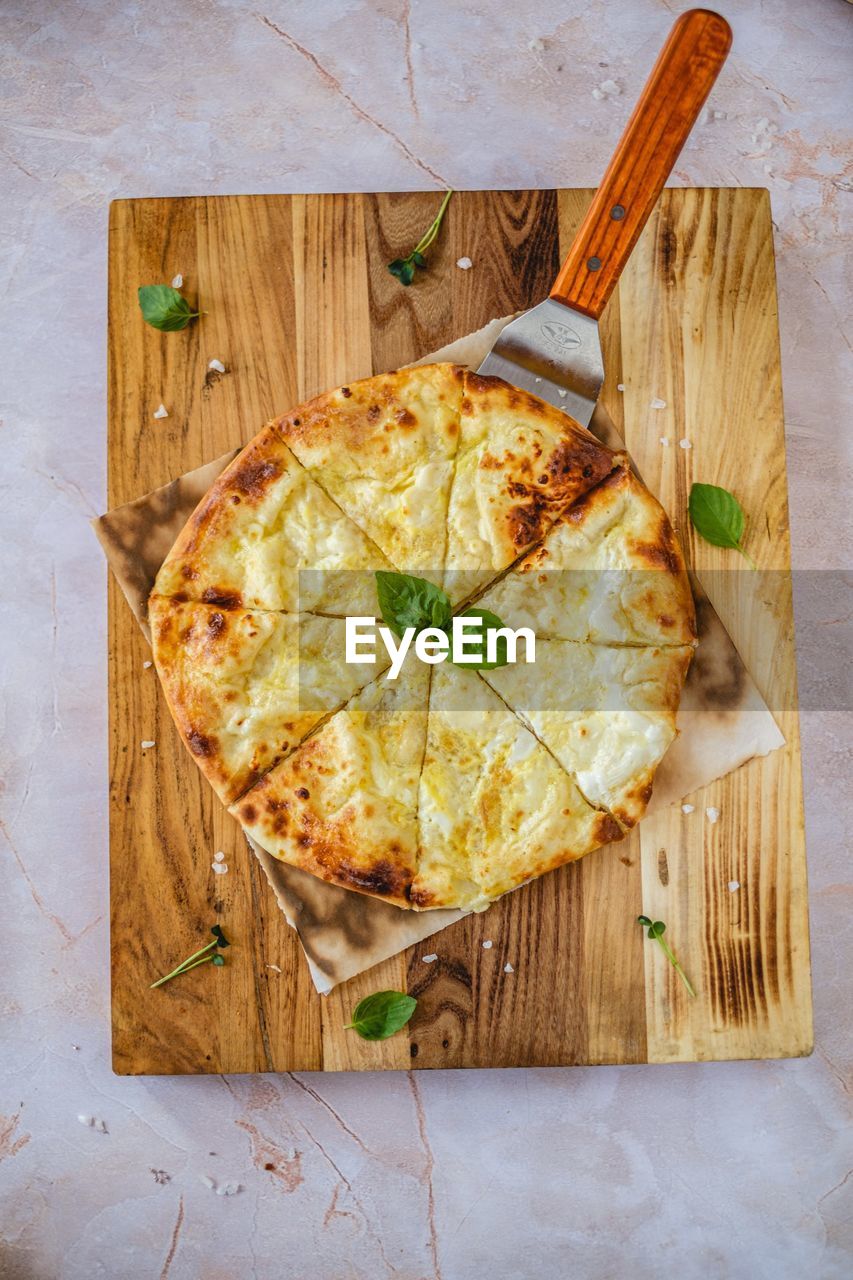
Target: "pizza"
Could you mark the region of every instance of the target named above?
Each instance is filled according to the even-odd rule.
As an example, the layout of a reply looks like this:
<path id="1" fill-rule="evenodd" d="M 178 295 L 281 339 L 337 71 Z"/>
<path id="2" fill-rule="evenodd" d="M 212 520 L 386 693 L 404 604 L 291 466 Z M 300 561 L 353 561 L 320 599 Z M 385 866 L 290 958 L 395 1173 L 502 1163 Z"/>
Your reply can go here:
<path id="1" fill-rule="evenodd" d="M 632 472 L 626 456 L 606 448 L 570 417 L 526 392 L 451 364 L 435 364 L 365 379 L 325 394 L 267 424 L 220 476 L 190 519 L 158 574 L 148 605 L 155 663 L 177 729 L 202 772 L 250 837 L 280 860 L 326 881 L 413 911 L 452 907 L 481 911 L 502 894 L 622 836 L 643 817 L 657 767 L 675 736 L 680 695 L 695 645 L 694 608 L 680 549 L 665 512 Z M 440 595 L 454 614 L 483 612 L 536 635 L 536 662 L 474 667 L 420 657 L 412 647 L 395 666 L 379 648 L 372 666 L 344 661 L 347 619 L 379 616 L 378 580 L 390 573 L 420 579 L 423 599 Z"/>

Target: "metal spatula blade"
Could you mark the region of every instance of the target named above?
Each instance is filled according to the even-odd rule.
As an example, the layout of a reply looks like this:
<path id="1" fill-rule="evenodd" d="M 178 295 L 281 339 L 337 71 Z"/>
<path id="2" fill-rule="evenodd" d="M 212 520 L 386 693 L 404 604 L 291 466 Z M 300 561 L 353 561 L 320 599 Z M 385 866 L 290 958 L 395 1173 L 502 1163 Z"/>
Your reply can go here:
<path id="1" fill-rule="evenodd" d="M 722 66 L 731 44 L 731 30 L 725 19 L 707 10 L 696 8 L 677 18 L 548 298 L 504 327 L 478 372 L 499 377 L 546 400 L 588 427 L 603 383 L 604 369 L 597 322 Z"/>
<path id="2" fill-rule="evenodd" d="M 492 349 L 479 368 L 479 373 L 497 376 L 559 407 L 583 425 L 588 427 L 604 381 L 604 368 L 597 321 L 579 312 L 573 312 L 563 304 L 549 298 L 513 321 L 502 330 Z"/>

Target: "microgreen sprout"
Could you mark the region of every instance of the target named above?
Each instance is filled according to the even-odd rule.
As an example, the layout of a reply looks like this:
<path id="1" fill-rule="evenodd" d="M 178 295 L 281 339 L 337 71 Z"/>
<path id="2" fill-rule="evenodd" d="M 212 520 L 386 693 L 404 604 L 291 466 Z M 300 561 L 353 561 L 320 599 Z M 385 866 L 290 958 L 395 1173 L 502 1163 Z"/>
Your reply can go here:
<path id="1" fill-rule="evenodd" d="M 437 215 L 424 235 L 406 258 L 398 258 L 387 264 L 387 268 L 390 273 L 399 279 L 404 286 L 409 286 L 414 280 L 416 269 L 426 270 L 427 264 L 424 254 L 436 239 L 446 210 L 453 191 L 447 190 Z"/>
<path id="2" fill-rule="evenodd" d="M 210 962 L 217 967 L 224 966 L 224 958 L 216 948 L 224 948 L 230 945 L 219 924 L 212 926 L 210 931 L 214 936 L 214 940 L 187 958 L 172 971 L 152 984 L 150 990 L 161 986 L 170 980 L 200 965 Z"/>
<path id="3" fill-rule="evenodd" d="M 675 955 L 663 937 L 666 927 L 662 921 L 653 921 L 645 915 L 639 915 L 636 920 L 647 930 L 648 938 L 657 941 L 667 958 L 678 974 L 691 997 L 696 997 L 696 992 L 681 966 Z"/>

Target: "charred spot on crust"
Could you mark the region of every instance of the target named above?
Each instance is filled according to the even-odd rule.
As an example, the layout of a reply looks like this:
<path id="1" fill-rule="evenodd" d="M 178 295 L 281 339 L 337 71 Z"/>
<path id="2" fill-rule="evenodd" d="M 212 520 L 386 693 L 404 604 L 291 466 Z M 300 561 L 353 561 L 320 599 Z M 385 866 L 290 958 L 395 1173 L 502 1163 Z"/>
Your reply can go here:
<path id="1" fill-rule="evenodd" d="M 232 483 L 244 496 L 257 499 L 262 497 L 270 485 L 281 473 L 281 468 L 278 463 L 267 459 L 249 459 L 235 471 L 232 477 Z"/>
<path id="2" fill-rule="evenodd" d="M 638 543 L 636 549 L 639 555 L 652 567 L 675 575 L 681 570 L 681 560 L 668 529 L 662 528 L 660 532 L 660 543 Z"/>
<path id="3" fill-rule="evenodd" d="M 184 564 L 181 569 L 181 576 L 186 580 L 190 580 L 198 577 L 197 570 L 188 564 Z"/>
<path id="4" fill-rule="evenodd" d="M 221 590 L 215 586 L 203 590 L 201 597 L 202 602 L 226 610 L 234 610 L 240 608 L 242 604 L 242 598 L 239 592 Z"/>
<path id="5" fill-rule="evenodd" d="M 187 740 L 189 747 L 193 754 L 203 757 L 208 757 L 215 753 L 217 746 L 217 742 L 215 738 L 207 736 L 193 729 L 187 736 Z"/>
<path id="6" fill-rule="evenodd" d="M 381 417 L 381 407 L 377 404 L 371 404 L 366 411 L 366 417 L 369 422 L 374 423 Z"/>
<path id="7" fill-rule="evenodd" d="M 174 602 L 179 603 L 185 603 L 189 601 L 189 596 L 184 592 L 177 592 L 172 598 Z"/>
<path id="8" fill-rule="evenodd" d="M 595 838 L 601 845 L 623 839 L 625 833 L 622 828 L 610 813 L 600 813 L 595 827 Z"/>
<path id="9" fill-rule="evenodd" d="M 508 521 L 511 539 L 514 546 L 520 549 L 534 541 L 539 535 L 541 528 L 541 519 L 544 509 L 544 504 L 534 499 L 526 506 L 517 506 L 510 511 Z"/>
<path id="10" fill-rule="evenodd" d="M 395 416 L 396 422 L 402 426 L 410 427 L 417 426 L 417 418 L 407 408 L 401 407 L 396 411 Z"/>
<path id="11" fill-rule="evenodd" d="M 302 786 L 295 789 L 295 795 L 301 799 L 306 800 L 310 798 L 310 793 L 307 787 Z"/>
<path id="12" fill-rule="evenodd" d="M 241 807 L 240 814 L 241 818 L 252 825 L 257 817 L 257 811 L 253 804 L 246 804 Z"/>
<path id="13" fill-rule="evenodd" d="M 359 889 L 379 895 L 392 896 L 406 896 L 407 888 L 400 869 L 386 860 L 381 860 L 368 867 L 359 867 L 343 860 L 336 868 L 336 878 Z"/>
<path id="14" fill-rule="evenodd" d="M 434 899 L 434 895 L 428 890 L 411 886 L 407 886 L 405 897 L 416 907 L 426 908 L 430 906 Z"/>
<path id="15" fill-rule="evenodd" d="M 342 386 L 341 389 L 341 395 L 345 398 L 349 398 L 352 396 L 352 392 L 348 386 Z"/>
<path id="16" fill-rule="evenodd" d="M 226 626 L 226 620 L 223 613 L 216 611 L 209 616 L 207 623 L 207 627 L 210 634 L 213 638 L 217 638 L 222 632 Z"/>

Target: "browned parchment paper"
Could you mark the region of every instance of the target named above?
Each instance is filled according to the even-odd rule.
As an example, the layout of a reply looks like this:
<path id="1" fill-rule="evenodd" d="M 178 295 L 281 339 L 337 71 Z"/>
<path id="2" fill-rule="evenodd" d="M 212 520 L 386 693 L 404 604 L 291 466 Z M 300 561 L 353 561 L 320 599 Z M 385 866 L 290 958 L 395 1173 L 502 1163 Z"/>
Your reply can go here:
<path id="1" fill-rule="evenodd" d="M 700 644 L 685 686 L 678 717 L 679 734 L 659 768 L 648 813 L 667 806 L 754 758 L 780 748 L 785 740 L 720 621 L 694 577 Z M 317 991 L 326 994 L 331 988 L 448 926 L 464 915 L 460 910 L 441 910 L 413 913 L 325 883 L 277 860 L 254 841 L 248 840 L 290 925 L 297 930 Z M 92 522 L 110 565 L 142 629 L 150 640 L 145 605 L 158 570 L 184 524 L 218 475 L 237 456 L 235 450 Z M 476 369 L 510 317 L 506 316 L 422 359 L 421 364 L 445 359 Z M 606 443 L 622 447 L 607 417 L 593 421 L 592 428 Z M 720 696 L 720 688 L 728 691 L 724 702 Z"/>

